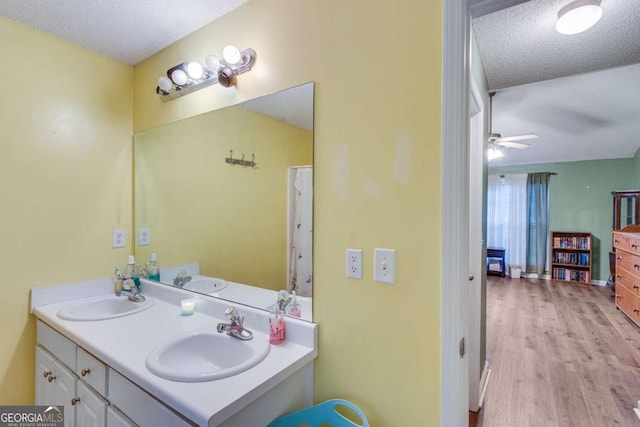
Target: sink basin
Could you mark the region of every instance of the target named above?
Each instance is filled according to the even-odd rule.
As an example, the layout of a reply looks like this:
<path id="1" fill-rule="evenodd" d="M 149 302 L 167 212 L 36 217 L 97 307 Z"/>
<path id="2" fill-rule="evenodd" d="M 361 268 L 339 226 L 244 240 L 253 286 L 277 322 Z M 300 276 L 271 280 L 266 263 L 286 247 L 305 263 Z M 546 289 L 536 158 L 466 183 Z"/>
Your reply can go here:
<path id="1" fill-rule="evenodd" d="M 186 382 L 199 382 L 215 380 L 235 375 L 255 366 L 267 356 L 270 346 L 267 336 L 260 334 L 254 334 L 253 340 L 245 341 L 215 332 L 195 332 L 165 341 L 152 350 L 147 357 L 146 366 L 149 371 L 162 378 L 175 381 Z"/>
<path id="2" fill-rule="evenodd" d="M 194 276 L 191 280 L 184 285 L 183 288 L 184 289 L 207 294 L 220 291 L 228 286 L 227 281 L 222 279 L 203 276 Z"/>
<path id="3" fill-rule="evenodd" d="M 153 305 L 154 300 L 148 297 L 143 302 L 132 302 L 125 296 L 116 296 L 114 293 L 107 296 L 103 296 L 99 298 L 81 302 L 61 308 L 57 313 L 58 317 L 66 320 L 81 321 L 90 321 L 110 319 L 129 315 L 137 313 L 147 309 Z"/>

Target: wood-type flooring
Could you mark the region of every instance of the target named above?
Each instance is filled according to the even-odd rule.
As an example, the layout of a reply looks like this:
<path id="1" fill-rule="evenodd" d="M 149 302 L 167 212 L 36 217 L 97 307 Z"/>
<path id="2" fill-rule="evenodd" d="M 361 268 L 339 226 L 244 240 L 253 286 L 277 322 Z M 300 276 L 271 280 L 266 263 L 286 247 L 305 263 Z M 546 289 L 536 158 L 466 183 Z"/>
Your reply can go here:
<path id="1" fill-rule="evenodd" d="M 640 329 L 616 309 L 610 288 L 534 279 L 516 279 L 489 277 L 487 284 L 487 355 L 492 371 L 483 407 L 477 421 L 477 426 L 487 427 L 568 426 L 640 426 L 640 422 L 632 410 L 640 398 Z"/>

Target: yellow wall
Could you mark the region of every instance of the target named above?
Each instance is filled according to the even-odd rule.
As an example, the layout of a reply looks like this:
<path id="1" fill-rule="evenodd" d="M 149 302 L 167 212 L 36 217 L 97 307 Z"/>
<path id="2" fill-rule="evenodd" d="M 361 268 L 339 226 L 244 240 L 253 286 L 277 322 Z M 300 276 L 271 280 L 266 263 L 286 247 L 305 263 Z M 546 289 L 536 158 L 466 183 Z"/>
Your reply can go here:
<path id="1" fill-rule="evenodd" d="M 312 164 L 312 133 L 237 106 L 197 116 L 137 134 L 135 138 L 135 228 L 148 227 L 151 231 L 151 246 L 136 246 L 138 262 L 148 261 L 150 252 L 157 252 L 161 266 L 168 267 L 199 261 L 202 274 L 275 290 L 287 289 L 286 229 L 287 201 L 287 170 L 289 166 Z M 256 156 L 257 168 L 250 168 L 224 163 L 232 148 L 236 158 Z"/>
<path id="2" fill-rule="evenodd" d="M 315 398 L 319 401 L 333 397 L 348 398 L 360 405 L 375 426 L 439 426 L 440 352 L 440 162 L 442 2 L 405 0 L 373 3 L 363 0 L 254 0 L 166 49 L 135 67 L 135 129 L 139 131 L 309 81 L 315 81 L 314 198 L 314 320 L 320 324 L 320 355 L 315 366 Z M 237 88 L 229 89 L 214 86 L 164 104 L 154 94 L 157 79 L 168 67 L 185 60 L 201 60 L 209 53 L 220 53 L 226 42 L 255 49 L 259 58 L 252 72 L 239 76 Z M 373 247 L 397 248 L 397 285 L 389 286 L 372 282 Z M 364 260 L 364 280 L 345 279 L 345 248 L 363 248 Z"/>
<path id="3" fill-rule="evenodd" d="M 34 394 L 35 318 L 29 314 L 29 288 L 110 276 L 114 264 L 122 263 L 130 249 L 111 249 L 111 229 L 123 228 L 131 233 L 132 198 L 131 157 L 133 69 L 87 50 L 62 41 L 0 17 L 0 50 L 4 58 L 0 78 L 3 83 L 0 107 L 0 139 L 2 146 L 0 161 L 0 198 L 2 205 L 0 216 L 0 254 L 3 276 L 0 286 L 0 322 L 2 326 L 0 353 L 0 404 L 33 404 Z"/>

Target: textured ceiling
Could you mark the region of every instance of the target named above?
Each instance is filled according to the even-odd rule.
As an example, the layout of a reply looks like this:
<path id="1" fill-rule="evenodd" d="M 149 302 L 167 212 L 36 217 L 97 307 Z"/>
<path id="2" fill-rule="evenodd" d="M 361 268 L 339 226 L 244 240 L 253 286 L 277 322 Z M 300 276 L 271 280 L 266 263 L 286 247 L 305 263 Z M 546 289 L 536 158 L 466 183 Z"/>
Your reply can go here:
<path id="1" fill-rule="evenodd" d="M 640 62 L 640 0 L 602 0 L 603 17 L 595 26 L 581 34 L 571 36 L 561 35 L 554 30 L 557 12 L 572 0 L 533 0 L 474 19 L 473 26 L 490 90 L 497 90 L 534 82 Z"/>
<path id="2" fill-rule="evenodd" d="M 190 0 L 186 1 L 164 0 L 0 0 L 0 15 L 7 17 L 29 26 L 59 37 L 78 45 L 83 46 L 130 65 L 134 65 L 190 33 L 247 2 L 249 0 Z"/>

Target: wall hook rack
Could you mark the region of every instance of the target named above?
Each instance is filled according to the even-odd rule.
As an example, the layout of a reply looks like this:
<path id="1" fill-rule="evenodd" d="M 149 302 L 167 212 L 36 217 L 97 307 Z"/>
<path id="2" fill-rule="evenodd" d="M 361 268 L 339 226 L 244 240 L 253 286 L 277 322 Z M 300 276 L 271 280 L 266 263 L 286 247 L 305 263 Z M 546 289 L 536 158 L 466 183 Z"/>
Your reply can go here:
<path id="1" fill-rule="evenodd" d="M 244 167 L 249 167 L 253 168 L 257 167 L 257 163 L 255 161 L 255 154 L 252 154 L 251 160 L 245 160 L 245 154 L 243 153 L 240 159 L 234 159 L 233 156 L 233 150 L 230 150 L 230 154 L 229 157 L 225 158 L 225 163 L 233 165 L 240 165 Z"/>

